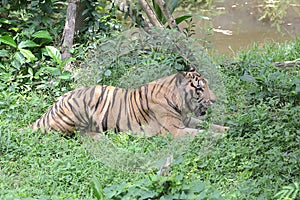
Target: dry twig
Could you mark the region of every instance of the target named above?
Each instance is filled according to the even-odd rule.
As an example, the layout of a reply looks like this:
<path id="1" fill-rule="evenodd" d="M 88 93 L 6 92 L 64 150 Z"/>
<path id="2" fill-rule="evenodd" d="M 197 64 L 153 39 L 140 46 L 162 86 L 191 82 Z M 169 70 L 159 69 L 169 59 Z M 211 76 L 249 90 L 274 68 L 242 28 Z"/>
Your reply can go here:
<path id="1" fill-rule="evenodd" d="M 166 162 L 165 164 L 161 166 L 160 170 L 158 171 L 158 175 L 161 176 L 169 176 L 170 174 L 170 167 L 173 160 L 173 155 L 172 155 L 168 157 L 167 156 Z"/>

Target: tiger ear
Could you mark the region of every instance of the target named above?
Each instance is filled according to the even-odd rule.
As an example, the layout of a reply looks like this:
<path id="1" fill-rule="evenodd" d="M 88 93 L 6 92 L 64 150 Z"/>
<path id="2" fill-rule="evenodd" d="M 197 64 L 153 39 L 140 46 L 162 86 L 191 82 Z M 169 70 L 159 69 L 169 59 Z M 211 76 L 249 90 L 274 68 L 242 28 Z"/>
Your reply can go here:
<path id="1" fill-rule="evenodd" d="M 196 71 L 196 67 L 193 65 L 192 64 L 188 70 L 188 72 L 195 72 Z"/>
<path id="2" fill-rule="evenodd" d="M 185 57 L 181 56 L 177 56 L 176 58 L 176 62 L 183 67 L 179 70 L 177 71 L 192 72 L 196 71 L 196 66 L 190 63 Z"/>
<path id="3" fill-rule="evenodd" d="M 194 65 L 190 65 L 188 69 L 187 67 L 187 69 L 183 71 L 183 73 L 185 76 L 189 73 L 191 72 L 195 72 L 196 70 L 195 66 Z"/>
<path id="4" fill-rule="evenodd" d="M 186 78 L 191 77 L 192 74 L 188 71 L 181 71 L 180 73 Z"/>
<path id="5" fill-rule="evenodd" d="M 177 70 L 181 72 L 187 72 L 185 73 L 191 72 L 195 72 L 196 71 L 196 67 L 193 65 L 191 65 L 186 67 L 182 70 Z"/>

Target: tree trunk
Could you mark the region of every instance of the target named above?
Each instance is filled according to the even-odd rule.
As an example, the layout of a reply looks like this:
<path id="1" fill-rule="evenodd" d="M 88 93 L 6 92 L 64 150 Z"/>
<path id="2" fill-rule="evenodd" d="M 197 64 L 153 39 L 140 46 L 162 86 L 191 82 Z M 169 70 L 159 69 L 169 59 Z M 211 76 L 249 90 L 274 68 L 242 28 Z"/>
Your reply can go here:
<path id="1" fill-rule="evenodd" d="M 87 10 L 87 2 L 82 0 L 78 0 L 80 1 L 76 2 L 76 14 L 75 29 L 75 33 L 77 33 L 82 27 L 86 27 L 87 26 L 87 22 L 85 20 L 88 15 L 88 14 L 87 12 L 84 16 L 83 13 L 86 8 Z"/>
<path id="2" fill-rule="evenodd" d="M 69 4 L 68 4 L 66 17 L 64 31 L 63 29 L 62 44 L 62 61 L 71 57 L 71 55 L 69 51 L 70 49 L 73 45 L 74 40 L 75 32 L 79 30 L 80 27 L 85 25 L 83 18 L 82 13 L 85 8 L 86 3 L 85 1 L 75 0 L 69 0 Z M 71 66 L 68 62 L 64 68 L 64 70 L 70 70 Z"/>
<path id="3" fill-rule="evenodd" d="M 68 50 L 72 47 L 74 38 L 75 31 L 76 13 L 76 8 L 77 10 L 76 2 L 79 0 L 70 0 L 67 9 L 67 11 L 65 25 L 63 33 L 62 53 L 62 60 L 64 60 L 72 56 L 71 55 Z"/>

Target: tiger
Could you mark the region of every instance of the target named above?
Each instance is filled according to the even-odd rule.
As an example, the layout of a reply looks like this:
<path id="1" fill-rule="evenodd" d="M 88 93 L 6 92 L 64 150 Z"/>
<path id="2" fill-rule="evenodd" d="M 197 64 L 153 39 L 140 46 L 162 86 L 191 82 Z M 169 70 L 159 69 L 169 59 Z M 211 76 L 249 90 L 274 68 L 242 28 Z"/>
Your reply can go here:
<path id="1" fill-rule="evenodd" d="M 196 71 L 195 67 L 190 67 L 190 69 L 183 71 L 179 71 L 175 74 L 151 82 L 135 89 L 126 89 L 105 85 L 97 85 L 89 87 L 82 87 L 68 92 L 58 98 L 51 108 L 29 127 L 34 130 L 41 130 L 44 132 L 55 131 L 60 132 L 66 135 L 72 135 L 75 131 L 79 131 L 85 134 L 94 136 L 112 130 L 117 133 L 122 132 L 130 132 L 147 136 L 170 133 L 174 138 L 181 138 L 187 135 L 195 136 L 204 131 L 197 128 L 202 119 L 190 117 L 191 112 L 197 117 L 203 117 L 207 110 L 216 100 L 216 96 L 210 89 L 207 81 L 201 74 Z M 219 129 L 226 130 L 226 127 L 215 125 Z"/>

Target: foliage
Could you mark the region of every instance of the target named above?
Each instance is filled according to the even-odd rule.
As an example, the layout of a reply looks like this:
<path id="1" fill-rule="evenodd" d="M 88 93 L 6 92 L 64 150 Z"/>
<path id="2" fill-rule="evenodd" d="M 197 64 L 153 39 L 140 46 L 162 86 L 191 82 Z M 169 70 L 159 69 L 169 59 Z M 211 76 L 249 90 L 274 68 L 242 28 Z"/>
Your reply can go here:
<path id="1" fill-rule="evenodd" d="M 89 141 L 86 148 L 97 158 L 103 163 L 113 169 L 129 174 L 135 173 L 136 176 L 120 180 L 114 183 L 103 186 L 100 179 L 94 176 L 91 182 L 91 188 L 96 199 L 222 199 L 220 193 L 207 182 L 200 180 L 196 180 L 188 178 L 180 172 L 181 165 L 183 161 L 184 153 L 189 149 L 187 144 L 191 142 L 191 138 L 186 138 L 179 141 L 169 139 L 164 137 L 144 138 L 137 138 L 126 134 L 120 135 L 111 134 L 109 137 L 101 138 L 100 141 Z M 174 155 L 176 159 L 173 161 L 171 176 L 164 176 L 156 175 L 156 170 L 159 174 L 159 168 L 165 160 L 167 155 Z M 201 142 L 202 146 L 207 146 L 206 142 Z M 205 154 L 204 150 L 199 150 Z"/>
<path id="2" fill-rule="evenodd" d="M 15 1 L 2 1 L 4 6 L 0 11 L 0 15 L 6 15 L 5 21 L 2 17 L 0 23 L 1 34 L 0 37 L 0 55 L 1 59 L 0 64 L 0 71 L 1 75 L 0 88 L 12 92 L 19 92 L 26 93 L 37 88 L 43 93 L 48 93 L 50 87 L 58 87 L 55 92 L 56 97 L 61 91 L 65 91 L 69 89 L 68 83 L 71 79 L 69 72 L 63 72 L 63 67 L 68 60 L 62 62 L 60 55 L 59 50 L 52 45 L 58 41 L 57 33 L 61 31 L 63 24 L 61 18 L 64 14 L 63 9 L 64 4 L 61 2 L 43 1 L 45 2 L 37 1 Z M 45 10 L 45 7 L 51 6 Z M 56 13 L 55 16 L 51 14 Z"/>
<path id="3" fill-rule="evenodd" d="M 274 1 L 264 0 L 263 3 L 261 16 L 260 16 L 259 20 L 268 20 L 272 22 L 272 26 L 276 26 L 279 31 L 280 29 L 280 25 L 284 23 L 284 18 L 287 14 L 289 11 L 289 9 L 294 9 L 295 11 L 295 13 L 299 13 L 299 8 L 298 10 L 297 6 L 299 3 L 300 2 L 296 0 L 278 1 Z"/>
<path id="4" fill-rule="evenodd" d="M 17 44 L 13 38 L 14 37 L 8 35 L 0 37 L 0 44 L 4 47 L 1 51 L 2 60 L 0 63 L 2 79 L 0 83 L 0 89 L 8 89 L 12 91 L 21 91 L 26 92 L 33 89 L 35 87 L 46 90 L 52 86 L 60 86 L 63 90 L 64 82 L 71 80 L 69 72 L 63 72 L 63 66 L 71 59 L 62 62 L 59 50 L 54 47 L 43 44 L 43 41 L 47 40 L 51 42 L 51 37 L 47 31 L 38 31 L 29 36 L 29 38 L 22 40 Z M 16 40 L 19 40 L 18 35 Z"/>
<path id="5" fill-rule="evenodd" d="M 170 30 L 165 32 L 154 30 L 158 34 L 151 36 L 141 32 L 131 34 L 127 37 L 117 36 L 112 40 L 106 39 L 97 47 L 88 42 L 74 47 L 74 56 L 82 60 L 88 55 L 87 70 L 78 70 L 77 85 L 103 83 L 130 88 L 171 73 L 186 66 L 186 61 L 197 64 L 198 70 L 202 72 L 212 84 L 213 91 L 217 90 L 219 101 L 226 109 L 212 110 L 207 119 L 212 121 L 218 117 L 230 127 L 224 138 L 212 139 L 209 131 L 194 138 L 187 138 L 183 140 L 171 140 L 167 137 L 138 138 L 126 133 L 117 135 L 113 133 L 109 133 L 98 141 L 92 141 L 77 135 L 73 138 L 64 137 L 57 133 L 44 134 L 27 130 L 18 130 L 37 119 L 53 103 L 55 98 L 73 87 L 70 73 L 61 71 L 64 63 L 56 46 L 59 39 L 58 34 L 62 29 L 62 20 L 56 21 L 63 11 L 52 15 L 40 10 L 38 2 L 46 3 L 51 1 L 30 1 L 26 9 L 18 9 L 8 12 L 4 11 L 8 7 L 1 7 L 0 34 L 0 165 L 0 199 L 120 199 L 124 198 L 137 199 L 147 198 L 200 199 L 297 199 L 299 195 L 300 166 L 299 81 L 299 69 L 295 67 L 286 69 L 274 67 L 272 63 L 277 61 L 296 60 L 300 57 L 300 39 L 282 44 L 275 44 L 263 46 L 254 45 L 252 49 L 246 52 L 241 52 L 234 58 L 220 61 L 219 70 L 213 66 L 205 46 L 199 48 L 196 42 L 183 39 Z M 169 155 L 174 157 L 169 176 L 158 176 L 157 173 Z M 174 43 L 179 41 L 188 45 L 192 50 L 192 57 L 188 51 L 181 52 L 174 48 Z M 52 0 L 52 9 L 66 6 Z M 187 59 L 182 59 L 179 55 L 184 55 Z M 9 14 L 3 19 L 3 13 Z M 94 8 L 101 9 L 101 5 Z"/>
<path id="6" fill-rule="evenodd" d="M 110 4 L 103 0 L 98 1 L 90 0 L 85 0 L 87 1 L 82 1 L 84 9 L 82 10 L 83 21 L 78 29 L 78 34 L 76 34 L 76 43 L 86 43 L 92 41 L 96 41 L 105 37 L 113 36 L 116 33 L 121 30 L 122 22 L 117 18 L 117 14 L 115 8 L 111 8 Z"/>
<path id="7" fill-rule="evenodd" d="M 0 10 L 0 17 L 5 17 L 0 19 L 0 68 L 3 78 L 0 83 L 0 87 L 2 90 L 9 88 L 10 90 L 26 92 L 37 88 L 44 93 L 50 93 L 49 87 L 58 89 L 54 92 L 56 97 L 62 93 L 71 88 L 70 83 L 72 79 L 70 72 L 62 70 L 66 63 L 75 60 L 72 58 L 63 61 L 57 46 L 61 37 L 58 33 L 61 33 L 64 25 L 65 13 L 67 2 L 45 0 L 47 1 L 2 1 L 3 6 Z M 97 40 L 117 28 L 107 28 L 110 26 L 116 25 L 117 21 L 108 23 L 109 19 L 110 14 L 99 12 L 105 3 L 86 1 L 86 8 L 83 12 L 86 18 L 87 26 L 80 27 L 86 33 L 76 40 L 86 42 L 88 45 L 89 39 L 94 39 L 97 33 Z M 85 57 L 86 49 L 81 46 L 75 46 L 71 51 L 79 63 Z M 102 31 L 103 35 L 98 33 Z"/>
<path id="8" fill-rule="evenodd" d="M 14 35 L 15 33 L 22 36 L 29 37 L 35 32 L 42 30 L 48 30 L 57 44 L 59 40 L 58 33 L 60 33 L 64 25 L 64 21 L 60 19 L 64 18 L 65 13 L 66 3 L 62 1 L 53 1 L 49 0 L 41 1 L 35 0 L 37 1 L 12 1 L 9 0 L 5 1 L 1 1 L 3 6 L 0 10 L 0 16 L 5 16 L 5 19 L 1 17 L 0 24 L 1 22 L 0 29 L 2 34 Z M 24 39 L 20 36 L 21 41 Z"/>
<path id="9" fill-rule="evenodd" d="M 119 1 L 115 1 L 118 3 L 113 2 L 112 4 L 112 8 L 117 10 L 119 7 L 120 9 L 123 13 L 124 17 L 124 19 L 127 19 L 129 15 L 131 19 L 131 26 L 138 27 L 140 28 L 145 27 L 146 20 L 145 19 L 147 15 L 145 12 L 144 7 L 142 10 L 142 5 L 140 5 L 141 3 L 137 1 L 126 2 L 126 3 Z M 194 15 L 189 14 L 185 14 L 175 18 L 175 21 L 177 25 L 183 22 L 187 22 L 188 24 L 189 25 L 184 27 L 185 31 L 183 33 L 188 37 L 194 34 L 194 23 L 192 23 L 192 16 Z M 151 0 L 150 3 L 151 11 L 153 11 L 158 20 L 162 25 L 166 25 L 167 23 L 167 19 L 165 19 L 165 17 L 156 0 Z M 175 10 L 175 9 L 179 7 L 181 2 L 177 0 L 166 0 L 168 1 L 164 1 L 169 12 L 169 14 L 172 14 Z M 152 21 L 154 19 L 149 19 L 148 21 Z M 168 24 L 167 28 L 171 28 Z"/>
<path id="10" fill-rule="evenodd" d="M 262 101 L 266 101 L 270 100 L 277 101 L 276 105 L 279 107 L 289 103 L 292 105 L 299 105 L 300 91 L 299 75 L 297 70 L 293 69 L 281 69 L 273 65 L 274 62 L 288 60 L 294 61 L 299 58 L 299 48 L 300 38 L 297 38 L 295 43 L 286 43 L 283 48 L 277 44 L 268 45 L 264 48 L 254 45 L 252 51 L 258 52 L 267 51 L 267 55 L 252 54 L 249 50 L 248 54 L 240 55 L 240 61 L 229 67 L 234 68 L 234 75 L 238 75 L 240 80 L 246 82 L 247 90 L 249 91 L 246 97 L 248 101 L 254 104 L 260 103 Z M 257 67 L 259 65 L 262 67 Z"/>
<path id="11" fill-rule="evenodd" d="M 213 140 L 209 134 L 202 134 L 192 140 L 172 141 L 165 137 L 142 138 L 133 137 L 129 134 L 109 134 L 100 141 L 88 141 L 82 137 L 65 138 L 56 133 L 47 134 L 33 133 L 29 130 L 23 131 L 17 131 L 17 127 L 22 127 L 33 121 L 40 115 L 53 103 L 53 97 L 42 97 L 31 90 L 25 95 L 10 90 L 1 92 L 0 139 L 0 194 L 2 199 L 28 198 L 61 199 L 107 198 L 118 199 L 127 197 L 139 199 L 143 197 L 164 198 L 184 199 L 182 195 L 199 195 L 208 199 L 278 199 L 285 198 L 296 199 L 299 194 L 298 187 L 300 176 L 298 168 L 300 162 L 299 139 L 299 106 L 297 86 L 300 72 L 295 68 L 288 69 L 276 68 L 271 64 L 276 61 L 293 60 L 299 58 L 300 43 L 298 39 L 289 43 L 268 45 L 263 47 L 255 45 L 251 50 L 238 54 L 236 58 L 221 62 L 221 70 L 228 98 L 224 102 L 229 112 L 226 116 L 228 124 L 231 128 L 224 138 Z M 156 173 L 171 153 L 174 157 L 170 170 L 170 176 L 160 177 Z M 280 73 L 274 81 L 273 73 Z M 166 52 L 162 50 L 161 55 Z M 167 64 L 163 61 L 161 65 Z"/>
<path id="12" fill-rule="evenodd" d="M 274 198 L 281 199 L 295 199 L 300 196 L 299 184 L 298 182 L 294 182 L 294 183 L 288 186 L 283 186 L 281 191 L 278 192 L 274 197 Z"/>
<path id="13" fill-rule="evenodd" d="M 31 197 L 34 198 L 42 197 L 44 199 L 50 199 L 79 198 L 88 195 L 89 187 L 88 176 L 93 173 L 97 175 L 97 170 L 102 169 L 98 162 L 92 160 L 90 156 L 81 146 L 79 141 L 63 138 L 58 134 L 54 133 L 48 136 L 37 134 L 32 134 L 32 132 L 23 132 L 16 135 L 16 130 L 11 130 L 2 121 L 0 139 L 1 137 L 1 147 L 0 152 L 1 158 L 0 164 L 1 168 L 0 175 L 0 195 L 1 199 L 11 199 Z M 77 154 L 75 159 L 75 154 Z"/>
<path id="14" fill-rule="evenodd" d="M 103 39 L 101 44 L 91 51 L 89 59 L 84 63 L 84 67 L 78 70 L 77 74 L 81 75 L 76 77 L 78 83 L 85 85 L 104 84 L 118 86 L 125 88 L 130 88 L 139 86 L 154 80 L 168 75 L 178 70 L 182 70 L 189 66 L 190 64 L 199 65 L 200 70 L 209 72 L 208 68 L 212 66 L 205 49 L 209 47 L 199 47 L 194 41 L 177 34 L 174 30 L 163 30 L 158 28 L 151 31 L 151 34 L 143 32 L 143 30 L 139 30 L 132 32 L 128 32 L 127 36 L 121 35 L 111 38 Z M 188 47 L 186 49 L 175 48 L 174 44 L 180 42 Z"/>
<path id="15" fill-rule="evenodd" d="M 159 21 L 163 24 L 165 24 L 167 23 L 167 19 L 165 19 L 165 18 L 162 11 L 159 6 L 155 0 L 152 0 L 153 7 L 156 15 L 157 16 Z M 169 10 L 170 14 L 172 14 L 175 10 L 175 9 L 179 7 L 180 3 L 178 0 L 168 0 L 166 1 L 165 1 L 167 9 Z M 191 18 L 193 16 L 189 14 L 185 15 L 183 15 L 179 17 L 175 18 L 176 23 L 179 24 L 182 22 L 187 20 Z"/>
<path id="16" fill-rule="evenodd" d="M 245 185 L 239 183 L 241 188 L 247 186 L 249 191 L 255 192 L 257 197 L 272 199 L 272 194 L 270 194 L 270 184 L 275 188 L 279 188 L 283 186 L 299 180 L 299 171 L 296 166 L 299 166 L 299 157 L 300 153 L 299 148 L 300 133 L 299 112 L 299 101 L 300 97 L 299 88 L 299 70 L 296 68 L 287 69 L 275 67 L 272 63 L 277 61 L 292 60 L 299 58 L 299 53 L 300 41 L 298 37 L 294 42 L 288 42 L 284 44 L 277 44 L 267 45 L 263 47 L 255 45 L 248 52 L 240 53 L 234 63 L 229 60 L 230 65 L 224 65 L 221 69 L 225 75 L 227 91 L 228 107 L 233 114 L 228 115 L 228 124 L 231 128 L 227 142 L 232 145 L 224 155 L 231 155 L 228 162 L 232 169 L 236 169 L 235 173 L 245 177 Z M 251 194 L 243 194 L 238 194 L 245 199 L 249 199 Z M 229 160 L 235 160 L 234 164 Z M 258 179 L 255 177 L 263 177 Z M 237 91 L 233 93 L 230 91 Z"/>
<path id="17" fill-rule="evenodd" d="M 108 199 L 160 199 L 178 199 L 203 200 L 201 199 L 219 200 L 223 199 L 221 196 L 219 191 L 215 190 L 207 183 L 203 182 L 199 180 L 192 181 L 191 183 L 185 183 L 183 175 L 179 174 L 180 175 L 174 175 L 167 177 L 155 175 L 149 175 L 148 177 L 135 181 L 134 184 L 130 183 L 121 183 L 112 185 L 103 189 L 99 188 L 99 184 L 95 178 L 92 183 L 92 187 L 94 191 L 94 196 L 98 199 L 103 199 L 104 196 Z"/>

